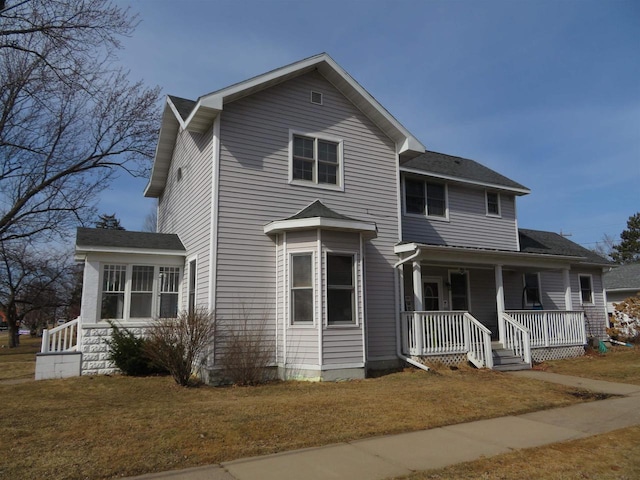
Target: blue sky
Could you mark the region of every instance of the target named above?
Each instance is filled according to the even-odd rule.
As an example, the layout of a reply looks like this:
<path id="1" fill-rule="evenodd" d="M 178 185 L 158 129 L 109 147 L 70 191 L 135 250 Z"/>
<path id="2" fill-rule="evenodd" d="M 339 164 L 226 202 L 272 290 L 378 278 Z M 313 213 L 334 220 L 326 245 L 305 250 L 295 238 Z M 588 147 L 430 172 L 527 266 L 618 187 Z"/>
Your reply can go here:
<path id="1" fill-rule="evenodd" d="M 591 248 L 606 233 L 618 238 L 629 216 L 640 210 L 640 1 L 424 1 L 343 0 L 339 1 L 271 0 L 256 1 L 152 0 L 119 0 L 139 13 L 141 22 L 134 35 L 125 41 L 119 60 L 131 71 L 131 78 L 162 87 L 164 93 L 195 99 L 206 93 L 321 52 L 327 52 L 431 150 L 471 158 L 529 187 L 533 193 L 518 200 L 519 226 L 572 234 L 572 240 Z M 139 230 L 155 202 L 141 196 L 147 180 L 121 177 L 101 196 L 99 212 L 116 213 L 128 230 Z"/>

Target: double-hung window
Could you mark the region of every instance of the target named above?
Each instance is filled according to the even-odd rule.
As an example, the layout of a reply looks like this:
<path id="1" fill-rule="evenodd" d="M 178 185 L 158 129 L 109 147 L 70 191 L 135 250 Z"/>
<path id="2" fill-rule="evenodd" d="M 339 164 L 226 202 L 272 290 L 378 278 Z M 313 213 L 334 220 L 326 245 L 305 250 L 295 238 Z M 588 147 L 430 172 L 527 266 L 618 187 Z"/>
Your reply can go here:
<path id="1" fill-rule="evenodd" d="M 314 302 L 313 301 L 313 255 L 310 253 L 298 253 L 290 255 L 291 266 L 290 290 L 291 320 L 292 324 L 308 324 L 313 323 Z"/>
<path id="2" fill-rule="evenodd" d="M 180 278 L 180 267 L 159 267 L 160 287 L 160 309 L 159 316 L 162 318 L 176 318 L 178 311 L 178 290 Z"/>
<path id="3" fill-rule="evenodd" d="M 340 142 L 327 140 L 314 137 L 298 135 L 293 135 L 293 144 L 291 174 L 292 181 L 303 181 L 323 186 L 341 186 L 341 147 Z"/>
<path id="4" fill-rule="evenodd" d="M 154 266 L 141 266 L 133 265 L 132 270 L 131 295 L 130 318 L 147 318 L 152 317 L 153 289 L 154 271 Z"/>
<path id="5" fill-rule="evenodd" d="M 446 185 L 440 183 L 411 179 L 406 178 L 404 183 L 405 187 L 405 212 L 411 214 L 419 214 L 432 217 L 447 218 Z"/>
<path id="6" fill-rule="evenodd" d="M 327 321 L 328 325 L 342 325 L 355 323 L 355 294 L 354 255 L 349 255 L 328 253 L 326 258 L 327 278 L 326 282 L 327 286 Z"/>
<path id="7" fill-rule="evenodd" d="M 125 285 L 126 283 L 126 265 L 104 265 L 103 270 L 101 313 L 101 318 L 106 319 L 122 319 L 124 314 Z"/>
<path id="8" fill-rule="evenodd" d="M 591 275 L 579 275 L 579 279 L 581 296 L 581 300 L 582 304 L 594 304 L 593 297 L 592 279 Z"/>
<path id="9" fill-rule="evenodd" d="M 486 194 L 486 214 L 490 216 L 501 217 L 500 204 L 500 194 L 495 192 L 491 192 L 487 191 Z"/>

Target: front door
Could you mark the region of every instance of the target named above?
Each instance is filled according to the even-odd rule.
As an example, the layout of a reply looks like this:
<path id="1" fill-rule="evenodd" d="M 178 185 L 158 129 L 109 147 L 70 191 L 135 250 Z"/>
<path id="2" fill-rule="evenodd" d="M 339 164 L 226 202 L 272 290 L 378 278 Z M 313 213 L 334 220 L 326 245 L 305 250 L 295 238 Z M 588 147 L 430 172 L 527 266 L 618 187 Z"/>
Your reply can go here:
<path id="1" fill-rule="evenodd" d="M 438 311 L 442 310 L 442 279 L 437 277 L 431 278 L 427 277 L 423 279 L 423 307 L 424 311 Z"/>

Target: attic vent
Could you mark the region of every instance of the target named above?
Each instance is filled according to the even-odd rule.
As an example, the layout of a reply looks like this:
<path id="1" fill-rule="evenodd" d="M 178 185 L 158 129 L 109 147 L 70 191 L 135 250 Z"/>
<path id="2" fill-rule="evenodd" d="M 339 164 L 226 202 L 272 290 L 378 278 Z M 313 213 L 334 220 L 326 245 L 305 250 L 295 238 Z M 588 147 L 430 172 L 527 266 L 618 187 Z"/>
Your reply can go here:
<path id="1" fill-rule="evenodd" d="M 323 105 L 323 97 L 322 93 L 311 91 L 311 95 L 310 99 L 311 103 L 319 105 Z"/>

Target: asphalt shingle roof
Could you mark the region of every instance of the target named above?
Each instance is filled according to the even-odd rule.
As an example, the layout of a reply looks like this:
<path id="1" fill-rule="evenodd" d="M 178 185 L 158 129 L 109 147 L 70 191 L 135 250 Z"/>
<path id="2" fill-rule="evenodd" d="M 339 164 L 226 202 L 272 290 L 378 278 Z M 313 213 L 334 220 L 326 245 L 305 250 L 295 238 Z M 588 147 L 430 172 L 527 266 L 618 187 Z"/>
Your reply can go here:
<path id="1" fill-rule="evenodd" d="M 611 263 L 594 252 L 579 245 L 556 233 L 544 231 L 524 229 L 519 229 L 519 236 L 521 252 L 554 255 L 573 256 L 586 257 L 587 263 L 603 264 L 607 264 Z"/>
<path id="2" fill-rule="evenodd" d="M 136 248 L 158 250 L 164 250 L 185 251 L 185 248 L 177 235 L 157 233 L 93 228 L 77 228 L 76 247 Z"/>
<path id="3" fill-rule="evenodd" d="M 617 289 L 621 289 L 640 290 L 640 263 L 633 263 L 635 264 L 624 265 L 616 268 L 604 274 L 604 281 L 606 289 L 612 290 Z"/>
<path id="4" fill-rule="evenodd" d="M 192 111 L 195 106 L 197 102 L 179 97 L 168 95 L 169 98 L 176 108 L 183 120 L 186 120 Z"/>
<path id="5" fill-rule="evenodd" d="M 284 220 L 291 220 L 320 217 L 338 219 L 350 221 L 359 221 L 338 213 L 327 207 L 319 200 L 317 200 L 312 203 L 296 214 Z"/>
<path id="6" fill-rule="evenodd" d="M 528 190 L 528 188 L 508 178 L 473 160 L 430 151 L 425 152 L 425 153 L 410 159 L 405 159 L 400 161 L 400 167 L 409 168 L 423 171 L 427 173 L 439 174 L 454 177 L 465 180 L 490 184 L 511 188 Z"/>

